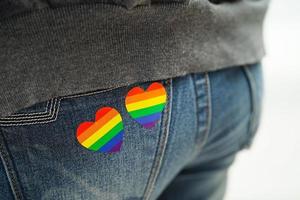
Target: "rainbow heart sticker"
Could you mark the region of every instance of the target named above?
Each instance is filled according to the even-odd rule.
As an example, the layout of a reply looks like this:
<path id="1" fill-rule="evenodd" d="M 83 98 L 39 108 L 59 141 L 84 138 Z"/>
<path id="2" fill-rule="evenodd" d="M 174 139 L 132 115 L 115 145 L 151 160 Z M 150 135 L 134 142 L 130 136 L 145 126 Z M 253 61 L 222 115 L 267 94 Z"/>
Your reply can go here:
<path id="1" fill-rule="evenodd" d="M 149 128 L 153 127 L 160 118 L 163 110 L 165 106 L 167 97 L 165 89 L 163 85 L 157 82 L 154 82 L 148 87 L 146 91 L 139 87 L 135 87 L 129 91 L 126 97 L 125 102 L 126 108 L 130 116 L 136 120 L 140 124 L 145 128 Z"/>
<path id="2" fill-rule="evenodd" d="M 78 125 L 76 136 L 79 143 L 86 148 L 93 151 L 98 151 L 107 153 L 111 153 L 120 151 L 122 145 L 124 132 L 122 119 L 120 113 L 116 109 L 109 107 L 103 107 L 96 112 L 95 122 L 84 122 Z"/>

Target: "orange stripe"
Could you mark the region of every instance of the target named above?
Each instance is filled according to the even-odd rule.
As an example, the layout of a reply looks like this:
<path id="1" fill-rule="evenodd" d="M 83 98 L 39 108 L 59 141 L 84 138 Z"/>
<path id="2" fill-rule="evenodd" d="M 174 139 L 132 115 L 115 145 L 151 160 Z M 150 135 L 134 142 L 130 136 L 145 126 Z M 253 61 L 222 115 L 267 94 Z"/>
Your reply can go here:
<path id="1" fill-rule="evenodd" d="M 165 95 L 166 93 L 165 94 L 165 89 L 163 88 L 159 88 L 161 89 L 152 90 L 148 92 L 149 91 L 144 92 L 144 93 L 131 96 L 127 97 L 125 101 L 126 101 L 126 104 L 128 104 L 140 101 L 145 100 L 159 96 Z"/>
<path id="2" fill-rule="evenodd" d="M 84 122 L 80 124 L 77 129 L 77 135 L 75 136 L 79 137 L 82 133 L 85 133 L 83 132 L 89 128 L 89 127 L 93 125 L 93 122 Z"/>
<path id="3" fill-rule="evenodd" d="M 78 137 L 78 141 L 81 143 L 93 134 L 98 130 L 103 127 L 103 126 L 117 115 L 120 114 L 114 109 L 113 109 L 110 111 L 99 120 L 97 121 L 83 133 Z"/>
<path id="4" fill-rule="evenodd" d="M 96 121 L 100 119 L 104 116 L 106 115 L 104 114 L 106 114 L 114 108 L 108 107 L 104 107 L 102 108 L 96 112 L 95 122 Z"/>
<path id="5" fill-rule="evenodd" d="M 127 96 L 131 96 L 141 93 L 145 92 L 144 91 L 142 88 L 138 87 L 136 87 L 132 88 L 128 93 Z"/>

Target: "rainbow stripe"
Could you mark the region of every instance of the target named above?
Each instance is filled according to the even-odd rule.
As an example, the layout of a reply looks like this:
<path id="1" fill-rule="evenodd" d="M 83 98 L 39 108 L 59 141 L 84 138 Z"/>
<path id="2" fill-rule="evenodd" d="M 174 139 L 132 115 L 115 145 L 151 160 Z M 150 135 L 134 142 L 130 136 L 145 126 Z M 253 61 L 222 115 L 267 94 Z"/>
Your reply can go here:
<path id="1" fill-rule="evenodd" d="M 96 114 L 96 118 L 95 122 L 84 122 L 79 125 L 77 129 L 77 139 L 80 144 L 86 148 L 93 151 L 108 152 L 115 152 L 120 151 L 121 145 L 122 145 L 124 132 L 123 128 L 123 124 L 121 116 L 118 111 L 113 108 L 109 107 L 104 107 L 99 109 Z"/>
<path id="2" fill-rule="evenodd" d="M 163 85 L 157 82 L 155 82 L 150 85 L 146 91 L 139 87 L 135 87 L 129 91 L 127 95 L 125 100 L 125 104 L 130 116 L 133 118 L 145 128 L 150 128 L 155 126 L 156 122 L 161 118 L 162 112 L 165 106 L 167 97 L 165 89 Z"/>

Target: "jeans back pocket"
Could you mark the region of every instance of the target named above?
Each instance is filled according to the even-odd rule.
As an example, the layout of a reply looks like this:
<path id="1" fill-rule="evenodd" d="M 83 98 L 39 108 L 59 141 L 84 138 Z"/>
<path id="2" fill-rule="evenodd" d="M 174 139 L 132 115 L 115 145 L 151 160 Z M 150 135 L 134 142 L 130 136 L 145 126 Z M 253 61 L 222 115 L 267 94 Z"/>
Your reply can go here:
<path id="1" fill-rule="evenodd" d="M 137 86 L 146 90 L 151 82 L 140 83 L 120 88 L 110 89 L 66 96 L 53 99 L 55 106 L 50 107 L 51 102 L 45 102 L 34 105 L 9 117 L 4 120 L 10 121 L 10 125 L 2 123 L 6 127 L 0 127 L 0 157 L 6 167 L 6 173 L 9 179 L 13 193 L 17 199 L 43 199 L 130 199 L 134 197 L 141 197 L 144 193 L 147 183 L 150 194 L 158 176 L 168 143 L 171 111 L 171 81 L 161 81 L 165 88 L 167 95 L 167 102 L 161 113 L 161 117 L 152 128 L 145 128 L 131 117 L 127 111 L 125 104 L 125 100 L 128 93 L 133 87 Z M 104 107 L 111 107 L 118 111 L 122 117 L 124 134 L 122 138 L 122 147 L 115 151 L 92 151 L 79 141 L 77 131 L 80 124 L 94 122 L 96 121 L 96 112 Z M 120 123 L 115 121 L 106 126 L 104 132 L 97 129 L 90 130 L 86 135 L 89 141 L 84 143 L 89 147 L 100 142 L 104 145 L 109 144 L 113 131 L 109 132 L 113 123 Z M 41 121 L 47 113 L 55 113 L 53 118 Z"/>

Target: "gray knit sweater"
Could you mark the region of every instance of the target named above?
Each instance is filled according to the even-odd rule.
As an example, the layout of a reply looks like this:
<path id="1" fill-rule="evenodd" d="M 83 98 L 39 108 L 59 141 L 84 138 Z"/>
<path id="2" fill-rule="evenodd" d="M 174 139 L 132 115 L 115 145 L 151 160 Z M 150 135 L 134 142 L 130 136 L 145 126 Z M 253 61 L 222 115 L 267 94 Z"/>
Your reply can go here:
<path id="1" fill-rule="evenodd" d="M 262 37 L 262 26 L 268 0 L 156 0 L 24 0 L 0 0 L 0 117 L 8 115 L 20 109 L 54 97 L 107 88 L 114 88 L 128 85 L 137 82 L 165 79 L 194 72 L 201 72 L 217 70 L 232 66 L 247 64 L 261 60 L 264 54 L 264 49 Z"/>

